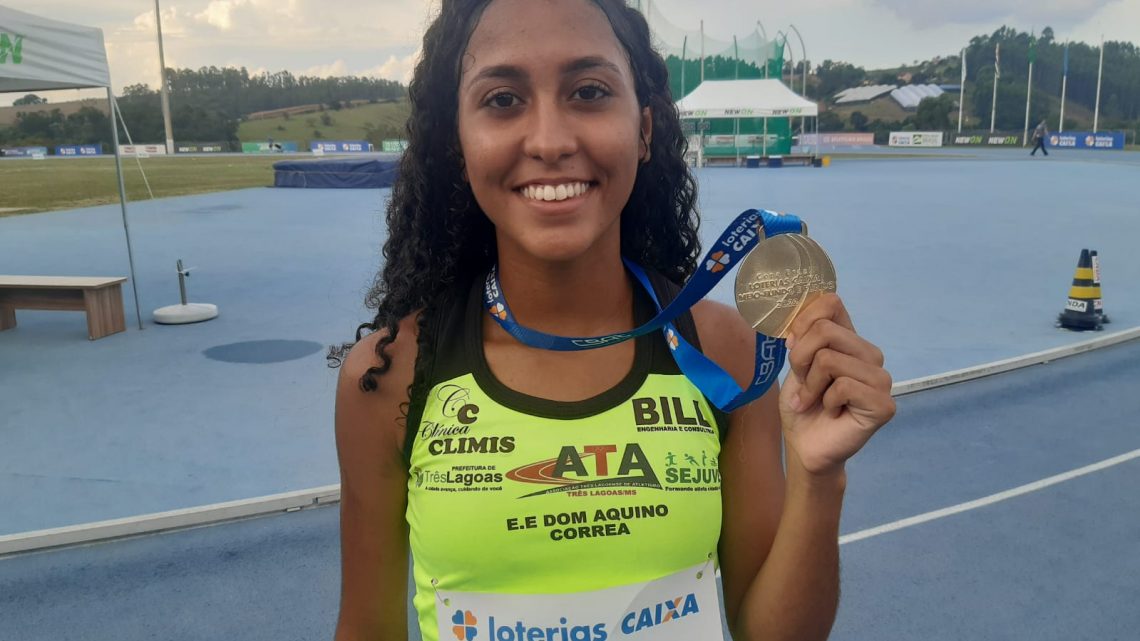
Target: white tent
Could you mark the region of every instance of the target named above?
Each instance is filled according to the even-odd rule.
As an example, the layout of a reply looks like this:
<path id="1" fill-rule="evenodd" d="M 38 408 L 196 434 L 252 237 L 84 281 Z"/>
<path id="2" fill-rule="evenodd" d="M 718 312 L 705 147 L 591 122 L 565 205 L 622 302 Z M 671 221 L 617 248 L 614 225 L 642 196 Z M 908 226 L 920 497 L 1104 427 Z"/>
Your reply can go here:
<path id="1" fill-rule="evenodd" d="M 818 117 L 818 107 L 815 103 L 796 94 L 778 79 L 750 79 L 746 80 L 705 80 L 692 92 L 676 103 L 682 119 L 805 117 Z"/>
<path id="2" fill-rule="evenodd" d="M 777 79 L 745 79 L 741 80 L 705 80 L 692 92 L 676 103 L 681 119 L 765 118 L 764 151 L 767 154 L 767 118 L 818 117 L 818 108 L 817 104 L 798 95 Z"/>
<path id="3" fill-rule="evenodd" d="M 106 88 L 110 107 L 114 149 L 124 230 L 126 237 L 131 280 L 139 326 L 142 329 L 128 222 L 116 123 L 116 108 L 111 89 L 110 72 L 101 30 L 48 19 L 0 6 L 0 93 L 67 89 Z"/>

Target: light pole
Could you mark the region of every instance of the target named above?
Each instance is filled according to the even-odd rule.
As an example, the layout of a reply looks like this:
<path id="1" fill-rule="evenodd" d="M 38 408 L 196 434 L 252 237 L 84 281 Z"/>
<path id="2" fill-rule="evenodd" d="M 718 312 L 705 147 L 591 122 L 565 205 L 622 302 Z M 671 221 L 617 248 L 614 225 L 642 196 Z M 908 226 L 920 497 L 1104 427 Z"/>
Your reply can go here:
<path id="1" fill-rule="evenodd" d="M 806 87 L 807 65 L 806 49 L 804 42 L 800 33 L 794 24 L 789 24 L 790 28 L 797 36 L 801 44 L 802 59 L 801 60 L 803 81 L 802 88 L 803 86 L 802 94 L 806 99 Z M 794 83 L 794 75 L 793 77 L 793 85 Z"/>
<path id="2" fill-rule="evenodd" d="M 760 31 L 764 45 L 768 52 L 770 52 L 769 42 L 768 37 L 761 21 L 757 20 L 757 25 Z M 764 77 L 767 79 L 769 76 L 769 70 L 768 70 L 770 59 L 767 52 L 765 55 Z"/>
<path id="3" fill-rule="evenodd" d="M 170 114 L 169 99 L 167 80 L 165 76 L 165 65 L 160 13 L 159 0 L 155 0 L 156 24 L 160 64 L 160 82 L 161 102 L 164 121 L 166 140 L 166 150 L 167 154 L 174 154 L 174 146 Z"/>

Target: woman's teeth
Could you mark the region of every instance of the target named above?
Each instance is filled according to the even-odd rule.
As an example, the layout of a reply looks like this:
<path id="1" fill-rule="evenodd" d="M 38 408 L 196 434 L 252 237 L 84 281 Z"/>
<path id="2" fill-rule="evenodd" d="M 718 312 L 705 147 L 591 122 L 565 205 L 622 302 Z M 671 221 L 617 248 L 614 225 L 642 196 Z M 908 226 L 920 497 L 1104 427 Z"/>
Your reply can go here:
<path id="1" fill-rule="evenodd" d="M 579 196 L 585 193 L 590 187 L 589 183 L 580 182 L 576 183 L 568 183 L 555 186 L 551 185 L 529 185 L 519 190 L 522 195 L 528 198 L 541 201 L 560 201 Z"/>

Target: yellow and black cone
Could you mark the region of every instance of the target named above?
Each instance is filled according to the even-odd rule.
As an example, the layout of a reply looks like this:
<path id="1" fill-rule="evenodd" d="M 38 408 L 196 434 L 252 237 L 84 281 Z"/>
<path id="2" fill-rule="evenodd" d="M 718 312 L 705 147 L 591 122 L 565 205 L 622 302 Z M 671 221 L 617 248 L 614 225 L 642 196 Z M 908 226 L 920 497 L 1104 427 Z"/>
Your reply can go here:
<path id="1" fill-rule="evenodd" d="M 1094 303 L 1094 311 L 1098 316 L 1102 323 L 1106 324 L 1111 322 L 1109 318 L 1103 313 L 1103 305 L 1101 289 L 1101 278 L 1098 254 L 1097 250 L 1090 250 L 1090 255 L 1093 274 L 1093 285 L 1096 297 Z"/>
<path id="2" fill-rule="evenodd" d="M 1094 287 L 1094 276 L 1090 251 L 1083 248 L 1069 294 L 1065 309 L 1058 317 L 1058 325 L 1064 328 L 1076 330 L 1100 330 L 1102 322 L 1095 310 L 1096 305 L 1099 301 L 1099 287 Z"/>

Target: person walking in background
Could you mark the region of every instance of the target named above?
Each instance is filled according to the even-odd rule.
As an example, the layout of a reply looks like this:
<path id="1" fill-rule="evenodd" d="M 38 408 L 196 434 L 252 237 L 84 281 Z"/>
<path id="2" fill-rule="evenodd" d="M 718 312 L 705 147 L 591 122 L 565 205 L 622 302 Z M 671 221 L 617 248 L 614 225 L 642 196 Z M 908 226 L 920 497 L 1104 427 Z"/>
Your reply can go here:
<path id="1" fill-rule="evenodd" d="M 1049 156 L 1045 142 L 1049 133 L 1046 126 L 1045 120 L 1041 120 L 1033 132 L 1033 137 L 1035 144 L 1035 146 L 1031 152 L 1031 156 L 1034 156 L 1037 150 L 1039 149 L 1043 152 L 1045 156 Z"/>

